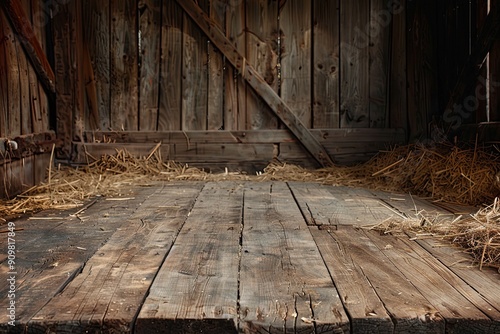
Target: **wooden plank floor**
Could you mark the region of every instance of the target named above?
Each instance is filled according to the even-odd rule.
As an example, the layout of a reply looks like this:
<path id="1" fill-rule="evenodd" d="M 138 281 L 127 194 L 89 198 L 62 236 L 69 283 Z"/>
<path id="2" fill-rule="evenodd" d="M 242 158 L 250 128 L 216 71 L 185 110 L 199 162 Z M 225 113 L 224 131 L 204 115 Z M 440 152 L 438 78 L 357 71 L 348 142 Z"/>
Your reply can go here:
<path id="1" fill-rule="evenodd" d="M 126 199 L 99 198 L 90 202 L 84 210 L 44 212 L 17 221 L 15 275 L 7 266 L 7 233 L 0 233 L 0 280 L 5 281 L 14 274 L 16 281 L 15 302 L 15 326 L 9 325 L 7 314 L 9 286 L 0 284 L 0 309 L 5 312 L 0 321 L 0 332 L 20 333 L 388 333 L 500 333 L 500 274 L 492 270 L 478 271 L 466 254 L 438 239 L 413 240 L 411 235 L 386 235 L 358 227 L 373 224 L 395 215 L 411 216 L 420 210 L 450 215 L 461 208 L 436 207 L 422 199 L 367 190 L 306 183 L 270 182 L 266 183 L 232 182 L 207 183 L 183 182 L 132 188 Z M 0 232 L 6 232 L 7 226 L 2 224 Z"/>

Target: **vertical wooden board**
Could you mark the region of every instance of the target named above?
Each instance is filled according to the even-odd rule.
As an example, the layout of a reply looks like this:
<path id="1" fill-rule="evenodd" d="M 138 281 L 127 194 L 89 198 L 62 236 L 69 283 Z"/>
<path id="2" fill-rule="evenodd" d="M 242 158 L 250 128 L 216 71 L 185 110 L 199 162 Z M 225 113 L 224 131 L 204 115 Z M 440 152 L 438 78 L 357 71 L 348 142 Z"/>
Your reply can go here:
<path id="1" fill-rule="evenodd" d="M 387 0 L 371 0 L 370 9 L 370 16 L 369 27 L 370 41 L 369 54 L 370 58 L 369 63 L 369 104 L 370 128 L 383 128 L 387 127 L 388 115 L 387 88 L 388 90 L 388 72 L 390 55 L 389 42 L 391 30 L 391 22 L 393 19 L 392 13 L 387 6 Z"/>
<path id="2" fill-rule="evenodd" d="M 437 102 L 437 92 L 435 72 L 437 65 L 437 59 L 435 58 L 434 31 L 434 27 L 435 23 L 432 16 L 436 11 L 436 2 L 428 0 L 417 2 L 408 2 L 407 11 L 407 31 L 408 35 L 407 40 L 408 105 L 409 127 L 409 140 L 421 140 L 427 137 L 427 127 L 433 112 L 438 109 Z"/>
<path id="3" fill-rule="evenodd" d="M 224 61 L 222 53 L 209 41 L 208 44 L 208 83 L 209 81 L 208 98 L 207 125 L 207 130 L 218 130 L 223 128 L 224 96 Z M 221 1 L 210 1 L 209 15 L 218 28 L 224 31 L 225 26 L 224 3 Z"/>
<path id="4" fill-rule="evenodd" d="M 245 189 L 243 217 L 243 227 L 240 281 L 240 326 L 245 333 L 342 333 L 349 329 L 349 320 L 345 312 L 338 293 L 331 279 L 314 241 L 286 183 L 262 183 Z"/>
<path id="5" fill-rule="evenodd" d="M 83 141 L 83 132 L 85 129 L 85 124 L 86 120 L 85 115 L 85 93 L 84 70 L 84 51 L 86 51 L 84 47 L 83 30 L 84 28 L 82 15 L 84 0 L 73 0 L 69 5 L 70 11 L 73 18 L 71 32 L 72 45 L 71 54 L 72 65 L 74 68 L 74 85 L 73 89 L 74 93 L 74 101 L 73 134 L 73 140 L 78 141 Z"/>
<path id="6" fill-rule="evenodd" d="M 49 25 L 49 17 L 46 3 L 36 0 L 31 0 L 31 12 L 34 32 L 44 51 L 47 55 L 47 33 Z M 38 93 L 38 109 L 35 113 L 37 118 L 37 122 L 39 127 L 39 132 L 48 131 L 50 127 L 49 124 L 49 97 L 44 88 L 43 84 L 39 81 L 37 85 Z"/>
<path id="7" fill-rule="evenodd" d="M 19 63 L 18 59 L 17 50 L 21 47 L 17 38 L 2 10 L 2 21 L 4 32 L 4 42 L 6 50 L 6 68 L 8 88 L 8 101 L 7 126 L 6 136 L 15 136 L 21 134 L 21 84 Z"/>
<path id="8" fill-rule="evenodd" d="M 237 70 L 233 68 L 230 64 L 226 63 L 225 80 L 225 91 L 224 126 L 226 130 L 246 130 L 246 95 L 247 87 L 245 81 Z M 245 1 L 227 1 L 226 10 L 226 35 L 241 55 L 246 55 L 246 14 Z"/>
<path id="9" fill-rule="evenodd" d="M 289 0 L 284 3 L 280 13 L 280 30 L 283 34 L 281 42 L 282 47 L 281 52 L 281 85 L 280 90 L 282 99 L 287 103 L 297 116 L 307 128 L 311 128 L 311 122 L 312 118 L 311 111 L 311 65 L 312 43 L 311 0 Z"/>
<path id="10" fill-rule="evenodd" d="M 391 128 L 400 128 L 407 129 L 407 95 L 406 50 L 406 18 L 404 14 L 404 10 L 406 5 L 406 0 L 402 0 L 399 6 L 395 5 L 392 11 L 393 16 L 392 20 L 391 53 L 390 76 L 390 125 Z"/>
<path id="11" fill-rule="evenodd" d="M 184 12 L 183 56 L 182 77 L 182 130 L 205 130 L 207 126 L 208 98 L 208 68 L 207 64 L 208 60 L 208 50 L 207 37 L 190 17 Z M 207 6 L 208 0 L 198 1 L 198 5 L 207 12 Z"/>
<path id="12" fill-rule="evenodd" d="M 183 15 L 182 10 L 175 1 L 162 1 L 162 19 L 161 42 L 161 64 L 159 101 L 158 131 L 166 131 L 181 130 L 182 102 L 181 84 L 183 56 Z"/>
<path id="13" fill-rule="evenodd" d="M 137 14 L 137 5 L 136 0 L 111 0 L 111 61 L 110 65 L 111 69 L 111 128 L 114 130 L 137 130 L 138 122 L 138 66 L 137 57 L 138 47 L 137 43 L 138 37 L 136 26 Z"/>
<path id="14" fill-rule="evenodd" d="M 341 71 L 340 104 L 341 128 L 369 127 L 369 29 L 370 0 L 351 1 L 347 0 L 341 0 L 340 5 L 340 33 L 341 47 L 340 70 Z"/>
<path id="15" fill-rule="evenodd" d="M 36 77 L 35 80 L 30 72 L 34 71 L 20 42 L 16 46 L 17 55 L 18 59 L 20 76 L 21 102 L 20 100 L 21 110 L 21 134 L 29 134 L 33 132 L 34 120 L 32 116 L 32 98 L 30 94 L 32 80 L 34 79 L 36 84 Z M 29 0 L 22 0 L 21 3 L 24 10 L 30 19 L 31 8 Z M 32 24 L 29 20 L 26 24 Z"/>
<path id="16" fill-rule="evenodd" d="M 339 12 L 339 0 L 314 0 L 313 5 L 313 95 L 312 114 L 313 112 L 313 128 L 339 128 L 340 124 L 339 81 L 339 61 L 340 57 L 339 38 L 340 21 Z"/>
<path id="17" fill-rule="evenodd" d="M 278 54 L 278 36 L 279 32 L 278 21 L 278 1 L 259 0 L 259 1 L 246 1 L 246 27 L 247 31 L 246 44 L 246 57 L 249 64 L 253 66 L 256 71 L 262 75 L 267 83 L 277 92 L 278 90 L 278 74 L 277 70 Z M 269 107 L 254 90 L 249 89 L 247 97 L 247 123 L 248 129 L 277 129 L 278 121 Z"/>
<path id="18" fill-rule="evenodd" d="M 8 73 L 9 69 L 7 64 L 8 50 L 7 51 L 6 41 L 0 43 L 0 137 L 4 137 L 7 136 L 7 117 L 9 109 L 9 88 Z M 0 36 L 6 36 L 6 32 L 3 23 L 0 23 Z M 3 11 L 0 11 L 0 17 L 2 22 L 4 22 L 6 18 L 5 19 Z"/>
<path id="19" fill-rule="evenodd" d="M 110 98 L 110 4 L 109 0 L 91 0 L 84 3 L 83 10 L 83 15 L 85 24 L 84 39 L 86 47 L 90 56 L 91 69 L 95 87 L 96 96 L 90 97 L 86 99 L 96 101 L 97 105 L 97 128 L 103 131 L 110 129 L 110 113 L 111 111 Z"/>
<path id="20" fill-rule="evenodd" d="M 33 170 L 34 176 L 34 183 L 35 185 L 39 185 L 40 183 L 45 181 L 46 177 L 48 174 L 48 169 L 50 162 L 50 153 L 46 153 L 42 154 L 39 154 L 34 156 L 34 166 Z"/>
<path id="21" fill-rule="evenodd" d="M 157 130 L 157 124 L 159 105 L 159 95 L 160 57 L 160 42 L 161 24 L 162 0 L 140 0 L 138 3 L 139 27 L 139 56 L 140 72 L 139 85 L 140 89 L 139 96 L 139 130 L 144 131 L 153 130 Z"/>
<path id="22" fill-rule="evenodd" d="M 500 121 L 500 65 L 498 59 L 500 59 L 500 41 L 497 39 L 493 46 L 489 56 L 490 61 L 489 66 L 489 81 L 490 87 L 489 110 L 489 121 Z M 500 4 L 500 0 L 491 0 L 491 8 L 497 8 Z"/>
<path id="23" fill-rule="evenodd" d="M 243 191 L 242 186 L 232 182 L 207 183 L 198 197 L 172 248 L 156 276 L 137 318 L 135 333 L 150 333 L 163 331 L 167 328 L 170 333 L 235 333 L 237 313 L 239 260 Z"/>
<path id="24" fill-rule="evenodd" d="M 70 15 L 69 4 L 65 4 L 58 7 L 59 11 L 52 19 L 52 25 L 58 29 L 52 29 L 53 35 L 55 67 L 54 71 L 56 78 L 56 117 L 57 121 L 56 130 L 59 139 L 63 140 L 63 145 L 58 151 L 58 157 L 63 158 L 69 158 L 71 154 L 71 144 L 73 137 L 72 133 L 74 101 L 74 68 L 72 62 L 70 51 L 71 47 L 71 26 L 72 18 Z"/>

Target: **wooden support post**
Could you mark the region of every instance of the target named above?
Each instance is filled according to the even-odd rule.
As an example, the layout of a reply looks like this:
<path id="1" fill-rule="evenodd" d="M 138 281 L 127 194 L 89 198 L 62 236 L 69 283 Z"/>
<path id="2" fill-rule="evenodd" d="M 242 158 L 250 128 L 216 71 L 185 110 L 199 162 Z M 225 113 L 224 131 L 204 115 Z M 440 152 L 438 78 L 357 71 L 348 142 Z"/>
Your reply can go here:
<path id="1" fill-rule="evenodd" d="M 187 1 L 176 0 L 177 2 L 203 31 L 213 43 L 226 57 L 247 82 L 262 98 L 270 107 L 271 109 L 297 138 L 301 143 L 318 162 L 323 166 L 333 165 L 333 162 L 325 149 L 304 125 L 291 109 L 266 82 L 262 76 L 256 71 L 231 43 L 215 22 L 209 18 L 207 14 L 192 0 Z"/>
<path id="2" fill-rule="evenodd" d="M 48 91 L 55 93 L 55 75 L 35 34 L 28 18 L 19 0 L 6 0 L 2 2 L 6 15 L 10 20 L 14 29 L 17 33 L 27 55 L 30 59 L 37 74 L 40 80 Z"/>
<path id="3" fill-rule="evenodd" d="M 473 51 L 470 55 L 461 72 L 454 89 L 451 95 L 445 110 L 445 115 L 448 113 L 453 111 L 455 105 L 462 105 L 466 97 L 470 92 L 471 87 L 475 84 L 478 76 L 481 71 L 482 65 L 486 56 L 491 49 L 495 41 L 498 37 L 500 33 L 500 6 L 494 6 L 486 18 L 484 25 L 473 49 Z"/>

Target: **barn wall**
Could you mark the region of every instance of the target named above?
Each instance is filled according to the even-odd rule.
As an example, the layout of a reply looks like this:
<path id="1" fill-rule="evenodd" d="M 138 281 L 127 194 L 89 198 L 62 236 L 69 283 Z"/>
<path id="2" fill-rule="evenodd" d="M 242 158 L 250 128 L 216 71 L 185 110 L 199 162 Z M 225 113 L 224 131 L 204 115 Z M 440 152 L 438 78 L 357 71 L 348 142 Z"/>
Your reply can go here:
<path id="1" fill-rule="evenodd" d="M 50 121 L 49 96 L 38 78 L 37 73 L 22 46 L 20 37 L 9 20 L 5 10 L 0 10 L 0 197 L 10 197 L 33 185 L 43 181 L 50 157 L 50 150 L 55 140 L 54 132 L 50 132 Z M 49 20 L 48 14 L 49 10 L 44 2 L 36 0 L 21 0 L 21 4 L 32 28 L 35 36 L 45 51 L 47 46 L 47 40 L 46 36 Z M 7 140 L 14 140 L 18 145 L 18 150 L 12 150 L 5 144 Z"/>
<path id="2" fill-rule="evenodd" d="M 212 131 L 210 142 L 219 142 L 226 131 L 256 131 L 285 129 L 283 125 L 259 96 L 244 80 L 176 1 L 147 0 L 93 0 L 89 1 L 73 0 L 54 17 L 54 37 L 56 60 L 56 73 L 61 76 L 60 89 L 64 94 L 58 96 L 58 133 L 67 145 L 60 151 L 61 156 L 78 161 L 78 145 L 93 139 L 91 133 L 98 131 L 137 132 L 164 132 L 162 143 L 170 146 L 168 159 L 187 159 L 201 152 L 221 152 L 219 147 L 205 147 L 196 153 L 167 142 L 168 133 L 173 132 Z M 388 129 L 388 136 L 399 142 L 405 142 L 405 121 L 406 99 L 395 86 L 395 94 L 390 94 L 389 79 L 406 82 L 404 54 L 406 35 L 398 29 L 405 21 L 404 2 L 395 1 L 393 7 L 385 0 L 348 1 L 344 0 L 253 0 L 249 1 L 199 0 L 198 4 L 252 66 L 262 75 L 269 86 L 278 93 L 307 128 L 337 130 L 364 129 L 368 132 L 356 132 L 356 136 L 369 137 L 370 133 Z M 296 157 L 304 162 L 311 159 L 292 135 L 292 144 L 264 142 L 272 150 L 264 156 L 273 158 L 274 144 L 282 145 L 281 159 Z M 359 157 L 348 162 L 364 160 L 388 143 L 382 143 L 360 150 L 355 135 L 347 135 L 343 141 L 354 148 L 343 157 L 349 161 L 348 153 L 357 153 Z M 256 152 L 262 151 L 260 147 L 254 146 Z M 234 154 L 229 160 L 235 162 Z M 260 141 L 251 145 L 264 144 Z"/>

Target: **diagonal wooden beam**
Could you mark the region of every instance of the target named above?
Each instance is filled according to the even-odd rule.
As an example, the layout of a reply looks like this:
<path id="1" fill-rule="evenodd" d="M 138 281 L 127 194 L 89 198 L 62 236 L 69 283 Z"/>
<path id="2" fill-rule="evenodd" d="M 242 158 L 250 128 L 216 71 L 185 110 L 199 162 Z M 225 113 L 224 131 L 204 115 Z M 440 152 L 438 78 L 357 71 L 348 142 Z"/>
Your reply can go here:
<path id="1" fill-rule="evenodd" d="M 262 76 L 251 66 L 232 44 L 226 36 L 198 5 L 192 0 L 175 0 L 202 30 L 219 50 L 222 52 L 229 61 L 240 73 L 247 82 L 261 97 L 269 106 L 271 109 L 297 138 L 310 154 L 323 166 L 333 165 L 333 162 L 323 146 L 319 142 L 296 116 L 291 109 L 266 82 Z"/>
<path id="2" fill-rule="evenodd" d="M 31 61 L 36 72 L 40 80 L 48 91 L 55 93 L 55 75 L 34 32 L 29 19 L 24 10 L 19 0 L 6 0 L 2 2 L 6 15 L 10 20 L 22 44 L 27 55 Z"/>

